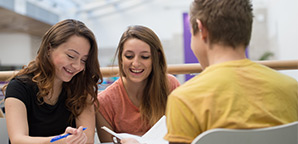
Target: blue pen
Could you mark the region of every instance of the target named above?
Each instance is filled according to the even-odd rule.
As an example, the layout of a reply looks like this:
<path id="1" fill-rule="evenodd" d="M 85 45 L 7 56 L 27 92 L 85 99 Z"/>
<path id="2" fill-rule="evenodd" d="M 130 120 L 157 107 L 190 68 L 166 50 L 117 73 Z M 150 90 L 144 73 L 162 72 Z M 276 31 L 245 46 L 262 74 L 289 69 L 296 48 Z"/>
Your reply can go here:
<path id="1" fill-rule="evenodd" d="M 56 136 L 57 137 L 52 138 L 50 142 L 51 142 L 51 143 L 59 140 L 63 138 L 65 138 L 70 135 L 72 135 L 68 133 L 68 134 Z M 83 131 L 87 129 L 88 128 L 83 128 Z"/>

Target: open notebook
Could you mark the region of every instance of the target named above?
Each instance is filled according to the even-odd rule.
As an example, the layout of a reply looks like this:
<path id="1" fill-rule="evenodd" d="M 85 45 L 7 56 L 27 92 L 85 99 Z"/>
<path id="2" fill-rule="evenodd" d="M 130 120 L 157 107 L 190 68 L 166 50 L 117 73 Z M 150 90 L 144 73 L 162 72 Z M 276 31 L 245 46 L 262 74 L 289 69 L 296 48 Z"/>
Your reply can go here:
<path id="1" fill-rule="evenodd" d="M 162 138 L 166 135 L 167 131 L 166 122 L 166 117 L 164 116 L 162 116 L 160 120 L 150 129 L 142 136 L 139 136 L 126 133 L 116 133 L 104 126 L 101 128 L 103 129 L 109 133 L 120 139 L 127 138 L 134 138 L 140 142 L 140 143 L 153 144 L 168 144 L 168 141 L 167 141 Z"/>

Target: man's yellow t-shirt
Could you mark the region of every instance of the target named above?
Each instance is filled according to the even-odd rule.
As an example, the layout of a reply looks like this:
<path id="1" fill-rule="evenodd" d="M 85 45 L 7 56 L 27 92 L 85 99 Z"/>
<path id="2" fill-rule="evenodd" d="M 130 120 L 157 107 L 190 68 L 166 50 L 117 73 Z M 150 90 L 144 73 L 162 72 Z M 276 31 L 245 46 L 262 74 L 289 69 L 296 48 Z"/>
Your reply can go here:
<path id="1" fill-rule="evenodd" d="M 165 139 L 171 142 L 178 142 L 191 143 L 193 139 L 201 133 L 210 129 L 217 128 L 244 129 L 260 128 L 274 126 L 289 123 L 298 120 L 298 85 L 296 80 L 269 68 L 246 59 L 242 60 L 232 61 L 214 65 L 208 67 L 200 74 L 185 83 L 171 93 L 168 99 L 166 115 L 167 121 L 168 132 Z"/>

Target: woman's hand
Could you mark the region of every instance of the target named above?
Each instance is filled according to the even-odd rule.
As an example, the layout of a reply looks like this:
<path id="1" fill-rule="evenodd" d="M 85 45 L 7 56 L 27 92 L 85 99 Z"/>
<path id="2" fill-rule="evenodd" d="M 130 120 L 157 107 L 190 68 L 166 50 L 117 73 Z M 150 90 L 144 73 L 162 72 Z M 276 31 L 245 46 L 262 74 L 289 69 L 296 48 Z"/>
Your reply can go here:
<path id="1" fill-rule="evenodd" d="M 81 125 L 78 129 L 70 127 L 67 127 L 65 131 L 65 133 L 68 133 L 72 135 L 67 136 L 65 140 L 66 143 L 69 144 L 86 144 L 87 140 L 87 136 L 86 135 L 83 131 L 83 127 Z"/>

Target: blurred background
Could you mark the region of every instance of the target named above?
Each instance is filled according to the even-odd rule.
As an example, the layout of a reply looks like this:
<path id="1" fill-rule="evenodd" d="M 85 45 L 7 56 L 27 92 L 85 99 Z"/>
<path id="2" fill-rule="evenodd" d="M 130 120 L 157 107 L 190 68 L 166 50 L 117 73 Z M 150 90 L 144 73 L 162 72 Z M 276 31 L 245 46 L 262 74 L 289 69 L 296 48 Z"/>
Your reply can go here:
<path id="1" fill-rule="evenodd" d="M 19 69 L 30 61 L 35 57 L 43 35 L 52 25 L 63 19 L 71 18 L 80 20 L 86 24 L 94 33 L 98 41 L 99 53 L 98 57 L 102 67 L 112 66 L 116 48 L 121 35 L 129 25 L 143 25 L 148 27 L 155 31 L 161 40 L 166 54 L 168 64 L 179 64 L 197 62 L 195 61 L 186 61 L 193 57 L 188 48 L 189 42 L 184 37 L 190 32 L 185 29 L 185 16 L 188 12 L 190 4 L 194 0 L 0 0 L 0 70 L 3 71 Z M 254 11 L 254 20 L 252 38 L 247 53 L 249 59 L 254 60 L 289 60 L 298 59 L 298 0 L 252 0 Z M 287 70 L 281 72 L 291 76 L 298 80 L 298 74 L 297 70 Z M 176 75 L 182 84 L 185 80 L 185 76 Z"/>

